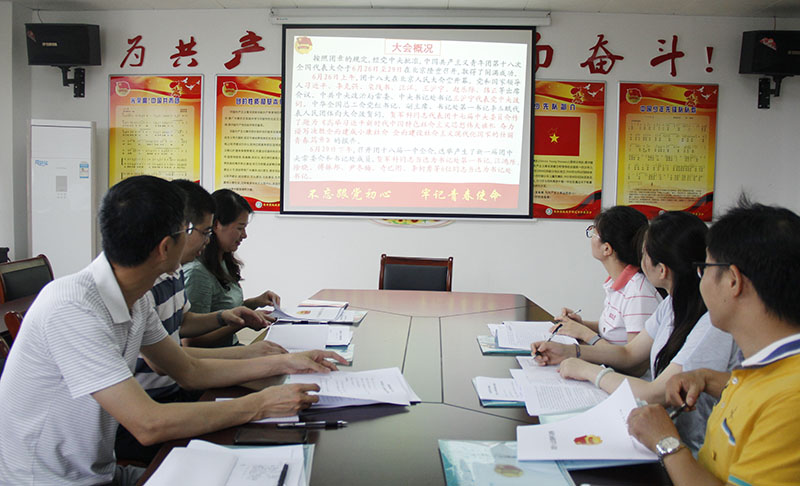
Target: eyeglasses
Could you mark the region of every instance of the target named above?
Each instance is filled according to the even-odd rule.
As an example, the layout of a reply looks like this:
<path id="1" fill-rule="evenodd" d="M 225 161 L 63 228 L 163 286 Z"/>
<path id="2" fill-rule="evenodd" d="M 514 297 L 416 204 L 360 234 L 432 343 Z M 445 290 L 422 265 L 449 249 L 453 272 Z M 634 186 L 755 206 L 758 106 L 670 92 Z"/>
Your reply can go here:
<path id="1" fill-rule="evenodd" d="M 200 229 L 195 227 L 193 223 L 189 222 L 186 228 L 175 232 L 171 233 L 171 236 L 175 236 L 185 233 L 190 236 L 193 232 L 198 231 L 199 233 Z M 201 232 L 204 238 L 209 239 L 213 233 L 213 227 L 209 227 Z"/>
<path id="2" fill-rule="evenodd" d="M 599 235 L 596 230 L 595 225 L 589 225 L 586 229 L 586 237 L 590 239 L 595 235 Z"/>
<path id="3" fill-rule="evenodd" d="M 170 236 L 177 236 L 183 233 L 185 233 L 188 235 L 192 233 L 195 229 L 195 228 L 191 222 L 187 225 L 187 227 L 181 230 L 171 233 Z"/>
<path id="4" fill-rule="evenodd" d="M 732 265 L 731 263 L 720 262 L 718 263 L 696 262 L 691 263 L 696 269 L 698 277 L 702 279 L 705 271 L 706 267 L 712 267 L 716 266 L 721 267 L 726 267 Z"/>
<path id="5" fill-rule="evenodd" d="M 206 229 L 201 232 L 201 233 L 206 240 L 210 239 L 213 233 L 213 227 L 211 226 Z M 193 228 L 194 231 L 201 231 L 197 228 Z"/>

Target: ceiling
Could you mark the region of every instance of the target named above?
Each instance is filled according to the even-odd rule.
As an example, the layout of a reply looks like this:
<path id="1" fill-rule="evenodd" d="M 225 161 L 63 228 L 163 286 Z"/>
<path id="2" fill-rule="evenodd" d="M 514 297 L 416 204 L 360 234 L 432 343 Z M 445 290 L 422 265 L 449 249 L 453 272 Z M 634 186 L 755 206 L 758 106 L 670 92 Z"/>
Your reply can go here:
<path id="1" fill-rule="evenodd" d="M 268 7 L 287 8 L 351 7 L 365 8 L 507 9 L 563 12 L 653 14 L 701 16 L 757 17 L 800 18 L 800 0 L 134 0 L 12 0 L 11 2 L 37 10 L 72 11 L 101 10 L 133 10 L 211 9 L 270 8 Z"/>

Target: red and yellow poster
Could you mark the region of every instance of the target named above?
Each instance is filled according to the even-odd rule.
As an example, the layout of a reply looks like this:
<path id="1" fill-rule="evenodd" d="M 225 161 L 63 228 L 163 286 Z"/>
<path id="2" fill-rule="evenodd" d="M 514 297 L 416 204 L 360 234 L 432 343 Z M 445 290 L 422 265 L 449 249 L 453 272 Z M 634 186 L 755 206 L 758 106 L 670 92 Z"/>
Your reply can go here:
<path id="1" fill-rule="evenodd" d="M 533 216 L 539 218 L 593 219 L 601 210 L 601 192 L 602 188 L 605 82 L 536 81 L 535 94 L 533 196 Z"/>
<path id="2" fill-rule="evenodd" d="M 155 175 L 169 180 L 182 178 L 199 182 L 201 157 L 202 76 L 110 76 L 109 131 L 109 186 L 132 175 Z"/>
<path id="3" fill-rule="evenodd" d="M 692 85 L 620 83 L 619 112 L 619 162 L 617 188 L 617 204 L 635 207 L 651 218 L 663 211 L 678 210 L 693 213 L 705 221 L 711 221 L 713 204 L 717 109 L 719 87 L 715 85 Z"/>
<path id="4" fill-rule="evenodd" d="M 281 78 L 264 76 L 217 76 L 216 89 L 216 145 L 215 188 L 227 188 L 235 191 L 246 198 L 255 211 L 280 211 L 281 113 Z"/>

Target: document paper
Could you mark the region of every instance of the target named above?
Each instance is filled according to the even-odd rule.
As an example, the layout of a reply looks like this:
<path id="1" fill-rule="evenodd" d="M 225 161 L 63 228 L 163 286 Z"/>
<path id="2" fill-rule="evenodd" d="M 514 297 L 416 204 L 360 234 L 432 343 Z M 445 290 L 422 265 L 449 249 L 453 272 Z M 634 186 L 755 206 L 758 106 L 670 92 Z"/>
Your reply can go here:
<path id="1" fill-rule="evenodd" d="M 290 352 L 318 349 L 324 349 L 327 344 L 329 336 L 329 329 L 327 324 L 313 325 L 272 324 L 269 329 L 265 339 L 276 343 L 282 346 Z"/>
<path id="2" fill-rule="evenodd" d="M 498 327 L 496 332 L 498 347 L 530 350 L 531 343 L 539 341 L 545 341 L 553 334 L 549 331 L 553 324 L 549 321 L 536 322 L 532 321 L 505 321 L 502 325 Z M 556 334 L 551 341 L 566 344 L 574 344 L 578 342 L 575 339 L 570 337 Z"/>
<path id="3" fill-rule="evenodd" d="M 286 383 L 314 383 L 320 386 L 320 391 L 315 393 L 321 398 L 311 408 L 325 408 L 383 403 L 402 405 L 408 405 L 412 402 L 420 402 L 419 397 L 413 392 L 398 368 L 389 368 L 357 372 L 337 371 L 328 373 L 300 374 L 291 375 L 287 378 Z"/>
<path id="4" fill-rule="evenodd" d="M 555 423 L 517 427 L 518 460 L 574 460 L 578 459 L 609 460 L 621 459 L 630 460 L 655 460 L 657 456 L 628 434 L 626 421 L 629 414 L 637 405 L 628 381 L 626 379 L 609 398 L 593 408 L 575 416 Z"/>
<path id="5" fill-rule="evenodd" d="M 529 415 L 555 414 L 584 409 L 597 405 L 608 397 L 608 393 L 585 381 L 566 379 L 559 374 L 557 366 L 539 366 L 531 357 L 517 357 L 518 362 L 522 365 L 522 369 L 510 369 L 511 374 L 521 391 Z"/>
<path id="6" fill-rule="evenodd" d="M 147 482 L 146 486 L 172 486 L 178 484 L 190 484 L 194 486 L 252 486 L 277 483 L 284 464 L 289 464 L 285 486 L 299 486 L 307 483 L 304 467 L 303 446 L 292 446 L 249 448 L 229 448 L 193 439 L 186 448 L 180 447 L 173 448 L 153 475 Z"/>
<path id="7" fill-rule="evenodd" d="M 513 378 L 494 378 L 477 376 L 473 381 L 480 400 L 523 401 L 523 394 Z"/>

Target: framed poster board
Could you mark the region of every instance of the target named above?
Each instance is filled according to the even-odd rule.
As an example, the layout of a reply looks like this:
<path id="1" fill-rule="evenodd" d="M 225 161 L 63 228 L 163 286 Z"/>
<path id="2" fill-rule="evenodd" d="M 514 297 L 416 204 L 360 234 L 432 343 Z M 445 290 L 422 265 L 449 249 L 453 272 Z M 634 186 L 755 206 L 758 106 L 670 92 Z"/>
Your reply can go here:
<path id="1" fill-rule="evenodd" d="M 605 87 L 603 82 L 549 81 L 537 80 L 535 91 L 533 194 L 533 217 L 540 218 L 592 219 L 601 211 L 602 175 L 603 171 Z"/>
<path id="2" fill-rule="evenodd" d="M 666 84 L 620 83 L 619 98 L 619 143 L 617 193 L 617 204 L 633 206 L 651 218 L 664 211 L 678 210 L 693 213 L 705 221 L 711 221 L 713 204 L 717 114 L 719 86 L 707 84 Z"/>
<path id="3" fill-rule="evenodd" d="M 200 179 L 202 105 L 202 76 L 109 76 L 109 186 L 133 175 L 153 175 L 169 180 L 182 178 L 196 181 Z"/>
<path id="4" fill-rule="evenodd" d="M 228 188 L 243 196 L 255 211 L 280 211 L 281 101 L 281 76 L 237 76 L 217 75 L 216 80 L 216 156 L 214 189 Z"/>

